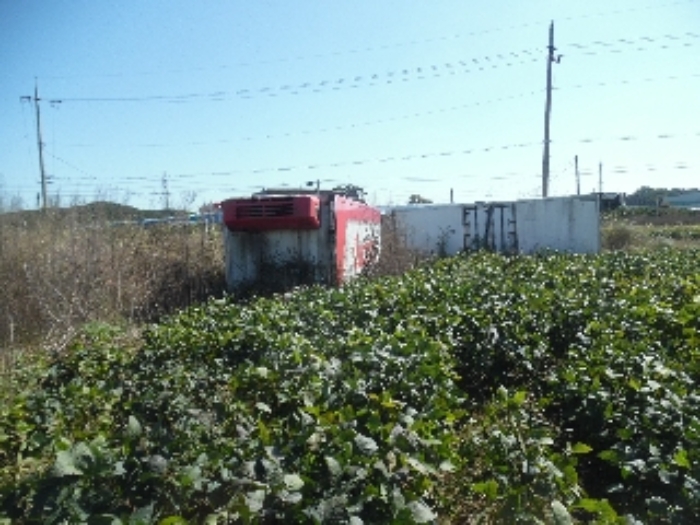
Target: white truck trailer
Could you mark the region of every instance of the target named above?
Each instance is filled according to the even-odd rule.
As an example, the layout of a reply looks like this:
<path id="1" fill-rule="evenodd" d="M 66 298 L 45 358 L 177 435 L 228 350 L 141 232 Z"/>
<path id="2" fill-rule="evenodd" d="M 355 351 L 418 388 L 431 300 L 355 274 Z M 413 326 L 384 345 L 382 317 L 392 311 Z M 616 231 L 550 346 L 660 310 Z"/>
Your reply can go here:
<path id="1" fill-rule="evenodd" d="M 543 250 L 552 250 L 576 253 L 599 253 L 601 246 L 599 201 L 594 197 L 555 197 L 551 198 L 522 200 L 507 202 L 479 202 L 471 204 L 450 204 L 406 205 L 392 208 L 387 212 L 405 247 L 425 253 L 440 255 L 453 255 L 460 252 L 486 249 L 504 253 L 532 253 Z"/>

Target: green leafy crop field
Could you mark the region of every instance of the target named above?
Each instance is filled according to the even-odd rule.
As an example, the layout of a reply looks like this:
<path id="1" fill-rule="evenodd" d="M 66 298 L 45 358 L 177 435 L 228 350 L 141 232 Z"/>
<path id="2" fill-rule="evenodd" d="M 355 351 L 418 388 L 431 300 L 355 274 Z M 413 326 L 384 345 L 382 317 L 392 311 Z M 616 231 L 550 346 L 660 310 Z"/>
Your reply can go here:
<path id="1" fill-rule="evenodd" d="M 648 253 L 608 253 L 598 256 L 546 254 L 534 257 L 504 257 L 486 253 L 444 260 L 397 277 L 358 282 L 339 289 L 311 288 L 242 304 L 220 299 L 186 311 L 146 330 L 138 343 L 125 342 L 118 328 L 91 324 L 65 353 L 22 365 L 3 383 L 0 404 L 0 517 L 12 523 L 502 523 L 645 522 L 692 523 L 700 519 L 700 252 L 662 250 Z"/>

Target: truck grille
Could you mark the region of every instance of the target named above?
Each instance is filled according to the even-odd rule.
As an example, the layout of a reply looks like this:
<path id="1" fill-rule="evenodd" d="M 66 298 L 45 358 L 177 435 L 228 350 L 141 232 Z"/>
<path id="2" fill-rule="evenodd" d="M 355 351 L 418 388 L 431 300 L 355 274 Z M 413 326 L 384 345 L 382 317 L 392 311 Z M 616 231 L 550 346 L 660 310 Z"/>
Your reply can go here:
<path id="1" fill-rule="evenodd" d="M 273 201 L 260 201 L 248 204 L 239 204 L 236 208 L 236 219 L 260 218 L 294 216 L 294 203 L 293 199 L 277 199 Z"/>
<path id="2" fill-rule="evenodd" d="M 304 195 L 288 197 L 230 199 L 222 202 L 224 224 L 232 231 L 254 231 L 299 230 L 318 229 L 320 225 L 320 202 L 317 196 Z"/>

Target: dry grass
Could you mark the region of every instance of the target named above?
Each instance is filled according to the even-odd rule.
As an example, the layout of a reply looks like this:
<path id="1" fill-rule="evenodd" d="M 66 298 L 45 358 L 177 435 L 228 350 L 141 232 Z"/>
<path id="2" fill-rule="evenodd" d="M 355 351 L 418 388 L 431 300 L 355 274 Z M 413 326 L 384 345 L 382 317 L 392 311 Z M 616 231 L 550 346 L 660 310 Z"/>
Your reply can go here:
<path id="1" fill-rule="evenodd" d="M 207 230 L 202 226 L 164 226 L 148 229 L 135 225 L 114 226 L 104 219 L 82 220 L 75 214 L 51 212 L 26 220 L 0 220 L 0 321 L 0 348 L 34 345 L 62 347 L 84 323 L 99 321 L 121 324 L 144 323 L 224 291 L 223 245 L 219 229 Z"/>
<path id="2" fill-rule="evenodd" d="M 223 232 L 217 227 L 206 229 L 203 225 L 142 227 L 135 225 L 115 225 L 113 216 L 86 216 L 61 210 L 49 210 L 46 214 L 0 215 L 0 317 L 0 358 L 9 359 L 9 353 L 1 350 L 31 346 L 44 349 L 61 349 L 86 323 L 101 322 L 131 326 L 137 326 L 225 292 Z M 401 234 L 390 216 L 383 222 L 381 258 L 368 272 L 371 277 L 399 275 L 424 262 L 427 257 L 405 248 Z"/>
<path id="3" fill-rule="evenodd" d="M 635 223 L 617 219 L 604 221 L 601 229 L 603 249 L 609 251 L 624 250 L 628 251 L 660 249 L 664 248 L 683 249 L 700 249 L 700 228 L 696 225 L 690 224 L 686 225 L 673 223 L 647 224 Z"/>
<path id="4" fill-rule="evenodd" d="M 429 257 L 421 253 L 406 247 L 405 236 L 395 219 L 392 215 L 386 215 L 382 217 L 381 232 L 381 244 L 379 261 L 369 268 L 367 274 L 371 277 L 394 276 L 400 275 L 427 261 Z"/>

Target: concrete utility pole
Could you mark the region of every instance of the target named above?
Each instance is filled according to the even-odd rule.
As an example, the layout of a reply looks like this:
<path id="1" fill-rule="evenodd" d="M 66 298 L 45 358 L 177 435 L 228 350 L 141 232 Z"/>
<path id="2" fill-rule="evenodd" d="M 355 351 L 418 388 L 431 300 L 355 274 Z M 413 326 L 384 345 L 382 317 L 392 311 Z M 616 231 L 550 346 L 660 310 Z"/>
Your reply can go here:
<path id="1" fill-rule="evenodd" d="M 576 183 L 577 195 L 580 195 L 580 176 L 578 162 L 578 156 L 576 155 L 574 161 L 575 159 L 575 167 Z"/>
<path id="2" fill-rule="evenodd" d="M 43 145 L 41 133 L 40 108 L 39 104 L 40 100 L 38 92 L 38 83 L 36 81 L 34 95 L 32 96 L 24 96 L 20 98 L 20 100 L 32 102 L 33 101 L 35 105 L 36 116 L 37 138 L 41 183 L 41 193 L 42 207 L 45 211 L 48 205 L 47 198 L 47 181 L 44 164 L 43 155 Z"/>
<path id="3" fill-rule="evenodd" d="M 170 193 L 168 187 L 168 181 L 167 172 L 164 172 L 162 178 L 162 190 L 163 200 L 165 211 L 168 211 L 170 208 Z"/>
<path id="4" fill-rule="evenodd" d="M 602 166 L 602 162 L 600 162 L 599 165 L 599 192 L 602 196 L 603 189 L 603 185 Z"/>
<path id="5" fill-rule="evenodd" d="M 545 118 L 544 143 L 542 181 L 542 196 L 547 198 L 549 191 L 550 168 L 549 164 L 550 156 L 549 150 L 550 142 L 550 122 L 552 98 L 552 62 L 560 63 L 561 55 L 555 57 L 554 53 L 556 49 L 554 46 L 554 26 L 552 21 L 549 28 L 549 38 L 547 64 L 546 91 Z"/>

